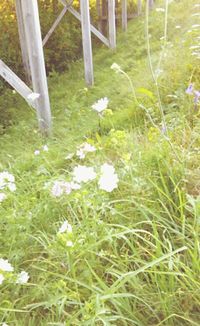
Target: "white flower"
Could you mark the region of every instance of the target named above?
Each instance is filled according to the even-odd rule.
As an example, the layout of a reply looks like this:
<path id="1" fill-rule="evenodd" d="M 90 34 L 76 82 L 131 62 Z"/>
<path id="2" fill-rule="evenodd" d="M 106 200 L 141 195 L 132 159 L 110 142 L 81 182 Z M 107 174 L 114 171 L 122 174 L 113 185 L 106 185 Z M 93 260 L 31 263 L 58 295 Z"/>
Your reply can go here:
<path id="1" fill-rule="evenodd" d="M 66 220 L 66 222 L 65 220 L 59 229 L 58 233 L 63 233 L 67 231 L 67 233 L 72 233 L 72 227 L 70 223 Z"/>
<path id="2" fill-rule="evenodd" d="M 100 113 L 106 109 L 108 105 L 109 100 L 107 99 L 109 98 L 105 97 L 101 99 L 96 102 L 92 105 L 92 109 L 98 112 L 99 113 Z"/>
<path id="3" fill-rule="evenodd" d="M 0 174 L 0 187 L 4 182 L 4 184 L 8 182 L 12 182 L 11 183 L 15 182 L 15 177 L 13 175 L 6 171 L 5 171 L 1 173 Z"/>
<path id="4" fill-rule="evenodd" d="M 1 273 L 0 275 L 0 286 L 2 284 L 5 278 L 4 277 Z"/>
<path id="5" fill-rule="evenodd" d="M 34 152 L 34 156 L 35 154 L 36 156 L 40 154 L 40 151 L 39 150 L 35 150 Z"/>
<path id="6" fill-rule="evenodd" d="M 81 189 L 81 188 L 80 184 L 73 182 L 71 182 L 70 185 L 72 190 L 77 190 Z"/>
<path id="7" fill-rule="evenodd" d="M 96 148 L 90 144 L 86 142 L 86 144 L 85 142 L 82 146 L 82 150 L 85 152 L 92 152 L 96 151 Z"/>
<path id="8" fill-rule="evenodd" d="M 80 159 L 84 159 L 85 158 L 85 154 L 83 150 L 82 149 L 78 149 L 80 150 L 77 150 L 76 154 L 79 158 Z"/>
<path id="9" fill-rule="evenodd" d="M 29 276 L 27 272 L 23 271 L 19 274 L 18 273 L 17 281 L 16 279 L 16 284 L 26 284 L 28 281 L 30 277 Z"/>
<path id="10" fill-rule="evenodd" d="M 6 171 L 5 171 L 1 173 L 0 174 L 0 190 L 5 189 L 3 188 L 8 187 L 9 190 L 13 192 L 14 191 L 16 190 L 16 186 L 14 182 L 15 182 L 15 177 L 13 175 Z M 6 195 L 2 193 L 0 195 L 0 202 L 4 200 Z"/>
<path id="11" fill-rule="evenodd" d="M 10 326 L 8 324 L 4 323 L 3 322 L 2 326 Z"/>
<path id="12" fill-rule="evenodd" d="M 87 182 L 96 178 L 96 174 L 93 167 L 89 167 L 78 165 L 78 166 L 74 168 L 73 173 L 74 181 L 78 183 L 85 182 Z"/>
<path id="13" fill-rule="evenodd" d="M 16 191 L 16 187 L 15 183 L 10 183 L 7 185 L 10 191 L 12 192 Z"/>
<path id="14" fill-rule="evenodd" d="M 84 143 L 83 143 L 77 151 L 76 154 L 80 159 L 84 159 L 86 155 L 86 153 L 92 152 L 96 151 L 96 148 L 88 143 L 86 142 Z"/>
<path id="15" fill-rule="evenodd" d="M 117 174 L 111 174 L 113 175 L 108 176 L 110 175 L 102 175 L 99 180 L 99 188 L 102 190 L 104 190 L 108 192 L 112 192 L 115 188 L 117 188 L 119 180 Z"/>
<path id="16" fill-rule="evenodd" d="M 73 247 L 74 245 L 72 241 L 68 240 L 66 243 L 66 246 L 69 247 Z"/>
<path id="17" fill-rule="evenodd" d="M 49 150 L 47 145 L 44 145 L 43 147 L 43 151 L 49 152 L 47 151 Z"/>
<path id="18" fill-rule="evenodd" d="M 175 27 L 176 29 L 180 29 L 182 27 L 180 25 L 176 25 Z"/>
<path id="19" fill-rule="evenodd" d="M 61 181 L 55 181 L 51 191 L 52 196 L 55 197 L 59 197 L 65 193 L 68 194 L 70 194 L 72 190 L 71 185 L 69 182 Z"/>
<path id="20" fill-rule="evenodd" d="M 156 11 L 159 12 L 165 12 L 165 9 L 163 8 L 156 8 Z"/>
<path id="21" fill-rule="evenodd" d="M 2 258 L 0 258 L 0 270 L 8 272 L 12 272 L 14 269 L 8 261 L 9 260 L 6 260 Z"/>
<path id="22" fill-rule="evenodd" d="M 2 202 L 7 198 L 6 194 L 2 193 L 0 193 L 0 202 Z"/>
<path id="23" fill-rule="evenodd" d="M 117 73 L 121 71 L 121 68 L 117 63 L 113 63 L 110 68 L 116 72 Z"/>
<path id="24" fill-rule="evenodd" d="M 105 163 L 105 165 L 104 163 L 101 167 L 101 173 L 105 175 L 106 174 L 111 175 L 109 174 L 114 174 L 115 172 L 115 167 L 114 169 L 113 165 Z"/>
<path id="25" fill-rule="evenodd" d="M 39 98 L 40 96 L 40 94 L 38 93 L 33 93 L 35 92 L 31 93 L 27 96 L 27 98 L 28 102 L 32 103 L 33 102 Z"/>
<path id="26" fill-rule="evenodd" d="M 106 163 L 102 165 L 101 170 L 101 176 L 98 183 L 101 190 L 106 190 L 104 191 L 110 192 L 117 188 L 119 180 L 114 168 L 112 165 Z"/>
<path id="27" fill-rule="evenodd" d="M 51 191 L 52 196 L 55 197 L 60 197 L 63 193 L 64 192 L 62 187 L 61 186 L 59 181 L 55 181 Z"/>
<path id="28" fill-rule="evenodd" d="M 71 160 L 73 158 L 74 154 L 75 153 L 70 153 L 64 158 L 67 160 Z"/>

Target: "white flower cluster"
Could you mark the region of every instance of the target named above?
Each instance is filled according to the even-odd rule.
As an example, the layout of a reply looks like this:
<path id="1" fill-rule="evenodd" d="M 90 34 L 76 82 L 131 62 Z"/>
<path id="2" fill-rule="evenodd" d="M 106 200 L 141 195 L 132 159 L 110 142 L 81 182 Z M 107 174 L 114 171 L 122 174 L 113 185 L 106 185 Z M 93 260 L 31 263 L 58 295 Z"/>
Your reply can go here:
<path id="1" fill-rule="evenodd" d="M 84 182 L 85 184 L 86 182 L 94 180 L 96 178 L 96 174 L 93 167 L 88 167 L 80 165 L 78 165 L 78 166 L 74 168 L 73 173 L 73 177 L 76 182 L 80 183 Z"/>
<path id="2" fill-rule="evenodd" d="M 51 193 L 53 197 L 59 197 L 65 194 L 69 195 L 72 191 L 72 190 L 76 190 L 80 189 L 80 185 L 72 181 L 72 182 L 59 181 L 55 181 L 52 188 Z"/>
<path id="3" fill-rule="evenodd" d="M 5 279 L 5 277 L 3 273 L 8 272 L 13 272 L 14 270 L 13 266 L 6 260 L 2 258 L 0 258 L 0 285 L 2 284 Z M 27 272 L 23 271 L 17 275 L 16 284 L 26 284 L 28 282 L 29 276 Z"/>
<path id="4" fill-rule="evenodd" d="M 77 151 L 76 154 L 80 159 L 84 159 L 87 153 L 96 151 L 96 148 L 90 144 L 86 142 L 82 144 Z"/>
<path id="5" fill-rule="evenodd" d="M 13 175 L 6 171 L 0 173 L 0 203 L 1 202 L 6 199 L 7 196 L 6 195 L 4 192 L 1 192 L 3 190 L 8 189 L 12 192 L 16 191 L 15 178 Z"/>
<path id="6" fill-rule="evenodd" d="M 102 165 L 101 170 L 101 176 L 99 180 L 99 188 L 108 192 L 110 192 L 117 188 L 119 180 L 114 168 L 112 165 L 106 163 Z"/>
<path id="7" fill-rule="evenodd" d="M 97 174 L 94 169 L 93 167 L 88 167 L 83 165 L 79 165 L 74 168 L 72 175 L 73 177 L 72 182 L 59 181 L 55 181 L 51 191 L 52 196 L 55 197 L 59 197 L 63 195 L 64 194 L 70 194 L 72 190 L 77 190 L 81 188 L 81 183 L 86 183 L 93 180 L 97 178 Z M 119 180 L 114 168 L 113 165 L 105 163 L 101 166 L 100 173 L 100 178 L 98 182 L 99 188 L 108 192 L 110 192 L 116 188 L 117 188 Z"/>

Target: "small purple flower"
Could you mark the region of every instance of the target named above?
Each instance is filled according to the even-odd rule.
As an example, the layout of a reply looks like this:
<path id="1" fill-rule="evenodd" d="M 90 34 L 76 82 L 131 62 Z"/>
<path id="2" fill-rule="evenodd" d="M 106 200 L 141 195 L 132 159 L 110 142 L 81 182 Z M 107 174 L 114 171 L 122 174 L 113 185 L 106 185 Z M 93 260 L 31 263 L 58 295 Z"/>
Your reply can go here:
<path id="1" fill-rule="evenodd" d="M 186 90 L 186 92 L 185 90 L 186 94 L 192 95 L 193 93 L 194 88 L 193 90 L 193 84 L 190 84 Z"/>
<path id="2" fill-rule="evenodd" d="M 194 91 L 195 96 L 194 99 L 194 103 L 197 104 L 199 100 L 200 96 L 200 91 Z"/>

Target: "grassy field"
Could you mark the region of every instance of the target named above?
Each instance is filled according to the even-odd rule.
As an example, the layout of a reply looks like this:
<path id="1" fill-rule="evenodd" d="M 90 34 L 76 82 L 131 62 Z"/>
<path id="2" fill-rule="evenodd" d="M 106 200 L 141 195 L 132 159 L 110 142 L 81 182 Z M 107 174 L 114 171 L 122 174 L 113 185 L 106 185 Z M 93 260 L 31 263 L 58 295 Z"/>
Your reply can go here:
<path id="1" fill-rule="evenodd" d="M 94 49 L 95 86 L 88 89 L 83 82 L 83 61 L 72 64 L 68 72 L 62 75 L 52 74 L 49 80 L 53 119 L 53 132 L 51 138 L 43 139 L 38 131 L 34 111 L 25 104 L 21 98 L 10 90 L 1 100 L 12 117 L 12 123 L 0 137 L 0 325 L 19 326 L 55 325 L 60 326 L 91 325 L 142 326 L 183 326 L 200 324 L 200 241 L 199 237 L 200 219 L 200 131 L 198 93 L 187 94 L 186 90 L 191 83 L 196 91 L 200 89 L 200 72 L 198 55 L 199 35 L 199 19 L 200 7 L 196 6 L 197 0 L 184 0 L 171 2 L 168 8 L 160 7 L 150 13 L 149 20 L 144 16 L 129 22 L 128 33 L 118 33 L 118 48 L 115 53 L 103 47 Z M 87 179 L 70 192 L 66 188 L 73 179 L 77 165 L 92 168 Z M 109 170 L 114 176 L 116 188 L 109 192 L 100 185 L 102 166 L 109 164 Z M 105 96 L 109 102 L 102 118 L 91 108 L 94 103 Z M 86 142 L 97 150 L 89 152 L 80 146 Z M 119 65 L 116 70 L 110 69 L 113 63 Z"/>

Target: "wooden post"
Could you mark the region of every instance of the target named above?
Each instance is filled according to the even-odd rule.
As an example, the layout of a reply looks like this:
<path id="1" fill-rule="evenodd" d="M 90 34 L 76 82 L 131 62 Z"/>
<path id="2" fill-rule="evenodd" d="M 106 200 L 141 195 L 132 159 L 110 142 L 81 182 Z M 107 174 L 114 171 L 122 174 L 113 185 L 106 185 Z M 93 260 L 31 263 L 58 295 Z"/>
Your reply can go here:
<path id="1" fill-rule="evenodd" d="M 115 49 L 116 47 L 116 30 L 115 13 L 115 0 L 108 0 L 108 15 L 109 33 L 109 37 L 110 47 L 111 49 Z"/>
<path id="2" fill-rule="evenodd" d="M 154 0 L 148 0 L 149 4 L 149 9 L 153 9 L 154 4 Z"/>
<path id="3" fill-rule="evenodd" d="M 107 21 L 108 11 L 108 7 L 107 0 L 102 0 L 102 15 L 101 19 L 102 29 L 102 33 L 103 35 L 107 35 Z"/>
<path id="4" fill-rule="evenodd" d="M 34 92 L 40 94 L 40 96 L 37 101 L 37 112 L 39 127 L 43 134 L 49 134 L 51 127 L 51 114 L 50 107 L 48 90 L 46 74 L 41 34 L 39 17 L 38 6 L 37 0 L 21 0 L 24 24 L 27 43 L 31 72 L 33 88 Z"/>
<path id="5" fill-rule="evenodd" d="M 93 69 L 92 46 L 91 38 L 90 19 L 89 4 L 89 0 L 80 0 L 81 21 L 82 29 L 82 36 L 83 52 L 84 58 L 85 78 L 86 82 L 89 86 L 93 85 L 94 82 Z"/>
<path id="6" fill-rule="evenodd" d="M 21 0 L 16 0 L 15 2 L 17 19 L 20 44 L 22 56 L 22 60 L 25 72 L 26 80 L 29 85 L 31 84 L 30 63 L 29 65 L 28 51 L 27 47 L 26 40 L 25 32 L 23 19 L 22 8 Z"/>
<path id="7" fill-rule="evenodd" d="M 123 31 L 127 31 L 127 0 L 122 0 L 122 27 Z"/>
<path id="8" fill-rule="evenodd" d="M 96 0 L 96 8 L 98 19 L 98 30 L 102 32 L 101 16 L 101 1 L 100 0 Z"/>
<path id="9" fill-rule="evenodd" d="M 138 0 L 137 4 L 138 16 L 141 15 L 142 11 L 142 0 Z M 147 0 L 147 1 L 148 1 L 149 0 Z"/>

